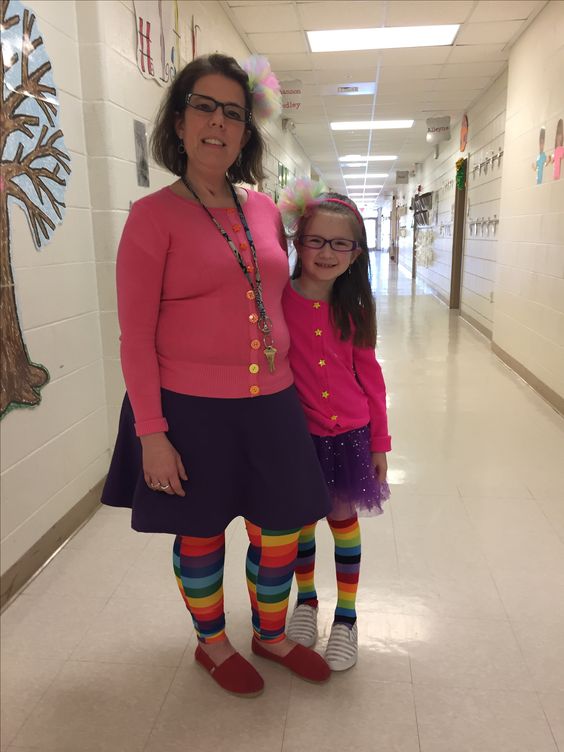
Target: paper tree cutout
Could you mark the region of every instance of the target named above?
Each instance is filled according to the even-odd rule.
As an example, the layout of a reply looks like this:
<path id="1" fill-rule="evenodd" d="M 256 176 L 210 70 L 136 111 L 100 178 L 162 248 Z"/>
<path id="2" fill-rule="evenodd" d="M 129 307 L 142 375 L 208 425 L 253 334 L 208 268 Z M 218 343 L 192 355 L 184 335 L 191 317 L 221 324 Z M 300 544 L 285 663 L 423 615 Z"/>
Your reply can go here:
<path id="1" fill-rule="evenodd" d="M 0 281 L 2 288 L 0 319 L 2 330 L 0 358 L 0 418 L 13 407 L 35 406 L 41 401 L 40 390 L 50 378 L 46 368 L 31 361 L 24 342 L 18 315 L 11 261 L 9 218 L 14 205 L 20 206 L 27 217 L 35 246 L 40 251 L 51 238 L 58 224 L 62 222 L 65 205 L 63 200 L 70 169 L 70 158 L 66 150 L 58 120 L 59 103 L 44 42 L 35 22 L 35 15 L 18 0 L 0 0 L 0 20 L 2 27 L 2 51 L 0 65 L 2 101 L 0 140 Z"/>

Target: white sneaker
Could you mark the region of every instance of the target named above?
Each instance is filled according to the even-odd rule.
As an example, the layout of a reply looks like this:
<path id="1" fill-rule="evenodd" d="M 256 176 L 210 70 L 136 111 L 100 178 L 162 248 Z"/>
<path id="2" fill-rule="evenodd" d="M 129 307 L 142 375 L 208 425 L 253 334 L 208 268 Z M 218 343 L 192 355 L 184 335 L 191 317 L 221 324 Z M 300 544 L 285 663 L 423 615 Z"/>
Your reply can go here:
<path id="1" fill-rule="evenodd" d="M 306 604 L 296 605 L 293 613 L 286 631 L 287 637 L 297 643 L 307 647 L 313 647 L 317 640 L 317 621 L 318 609 Z"/>
<path id="2" fill-rule="evenodd" d="M 356 621 L 352 628 L 343 623 L 334 623 L 331 629 L 325 655 L 325 659 L 332 671 L 343 671 L 348 669 L 355 665 L 357 661 L 358 649 L 358 633 Z"/>

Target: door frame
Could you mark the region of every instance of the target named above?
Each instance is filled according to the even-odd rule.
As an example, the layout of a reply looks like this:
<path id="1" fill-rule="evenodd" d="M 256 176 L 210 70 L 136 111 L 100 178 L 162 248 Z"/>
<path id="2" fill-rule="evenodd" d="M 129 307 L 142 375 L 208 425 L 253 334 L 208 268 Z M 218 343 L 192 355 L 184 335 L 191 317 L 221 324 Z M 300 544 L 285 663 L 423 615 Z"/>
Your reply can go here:
<path id="1" fill-rule="evenodd" d="M 464 251 L 465 227 L 467 184 L 467 173 L 468 159 L 464 157 L 464 176 L 465 174 L 464 184 L 462 188 L 455 187 L 455 197 L 453 227 L 452 257 L 450 289 L 449 304 L 450 309 L 460 309 L 462 273 L 462 267 Z"/>

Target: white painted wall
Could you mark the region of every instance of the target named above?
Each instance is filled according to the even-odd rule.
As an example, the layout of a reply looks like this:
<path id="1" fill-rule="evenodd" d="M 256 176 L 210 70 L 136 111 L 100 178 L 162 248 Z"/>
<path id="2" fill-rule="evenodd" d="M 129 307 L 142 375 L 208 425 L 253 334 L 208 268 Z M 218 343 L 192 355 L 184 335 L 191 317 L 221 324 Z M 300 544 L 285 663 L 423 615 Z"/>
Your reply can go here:
<path id="1" fill-rule="evenodd" d="M 31 359 L 48 367 L 52 381 L 43 388 L 40 407 L 11 411 L 0 424 L 2 443 L 2 553 L 1 572 L 9 568 L 106 474 L 124 388 L 119 361 L 115 284 L 115 255 L 130 202 L 173 181 L 172 175 L 150 163 L 150 188 L 137 187 L 133 130 L 134 119 L 145 121 L 148 131 L 164 91 L 156 82 L 144 79 L 136 66 L 136 39 L 132 0 L 65 0 L 27 0 L 26 5 L 35 11 L 52 62 L 54 80 L 59 90 L 61 124 L 72 159 L 72 175 L 66 196 L 67 213 L 51 242 L 40 254 L 35 251 L 23 212 L 12 211 L 12 254 L 20 317 Z M 242 60 L 249 52 L 218 2 L 181 2 L 179 8 L 181 34 L 181 64 L 192 58 L 189 29 L 193 15 L 200 29 L 198 55 L 218 50 Z M 309 174 L 309 161 L 293 137 L 272 123 L 267 130 L 269 168 L 277 174 L 277 159 L 298 175 Z"/>
<path id="2" fill-rule="evenodd" d="M 501 189 L 501 215 L 495 314 L 493 337 L 495 343 L 559 395 L 564 397 L 564 168 L 560 180 L 553 180 L 553 166 L 545 167 L 543 184 L 536 186 L 536 173 L 531 167 L 538 154 L 539 130 L 543 125 L 546 129 L 546 153 L 553 151 L 557 120 L 564 117 L 564 16 L 561 3 L 551 2 L 512 48 L 509 64 L 505 157 Z"/>
<path id="3" fill-rule="evenodd" d="M 451 141 L 440 144 L 438 160 L 432 152 L 422 165 L 421 172 L 411 179 L 409 189 L 402 192 L 406 201 L 414 194 L 417 185 L 422 184 L 423 192 L 438 191 L 438 211 L 434 245 L 434 260 L 428 267 L 420 265 L 416 269 L 418 278 L 427 282 L 448 301 L 452 266 L 452 226 L 449 231 L 454 209 L 456 161 L 464 155 L 468 158 L 467 206 L 471 218 L 500 218 L 501 179 L 504 161 L 481 172 L 473 172 L 474 165 L 483 162 L 487 154 L 498 151 L 504 144 L 505 112 L 507 89 L 507 74 L 506 70 L 468 111 L 469 129 L 467 150 L 462 154 L 459 149 L 460 121 L 453 123 Z M 493 293 L 495 285 L 495 266 L 498 242 L 499 224 L 495 237 L 491 224 L 489 238 L 482 234 L 471 236 L 467 221 L 465 231 L 460 307 L 461 313 L 476 321 L 490 334 L 493 328 Z M 400 264 L 410 271 L 413 236 L 411 226 L 413 215 L 411 211 L 401 222 L 408 232 L 400 243 Z"/>
<path id="4" fill-rule="evenodd" d="M 500 197 L 504 158 L 484 167 L 482 171 L 473 168 L 485 163 L 486 158 L 504 149 L 505 114 L 507 90 L 507 72 L 504 72 L 470 110 L 471 136 L 469 143 L 467 190 L 467 215 L 462 273 L 460 309 L 463 316 L 467 315 L 491 335 L 495 301 L 494 295 L 499 224 L 484 224 L 472 235 L 468 219 L 488 220 L 496 218 L 500 222 Z"/>

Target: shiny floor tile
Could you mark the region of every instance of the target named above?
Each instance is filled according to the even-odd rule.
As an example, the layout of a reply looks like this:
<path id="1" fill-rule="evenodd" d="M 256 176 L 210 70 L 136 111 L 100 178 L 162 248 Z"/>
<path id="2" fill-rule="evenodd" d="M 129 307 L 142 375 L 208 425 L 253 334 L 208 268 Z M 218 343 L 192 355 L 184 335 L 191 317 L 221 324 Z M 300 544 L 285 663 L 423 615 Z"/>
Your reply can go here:
<path id="1" fill-rule="evenodd" d="M 63 752 L 141 752 L 144 748 L 149 734 L 172 682 L 176 669 L 168 667 L 68 661 L 40 700 L 12 743 L 16 746 L 28 746 L 41 750 L 59 750 Z"/>
<path id="2" fill-rule="evenodd" d="M 555 741 L 538 698 L 534 693 L 507 691 L 503 692 L 415 687 L 414 691 L 421 748 L 421 752 L 517 752 L 557 752 Z"/>
<path id="3" fill-rule="evenodd" d="M 382 517 L 361 520 L 363 547 L 358 607 L 359 662 L 351 671 L 333 675 L 325 687 L 310 685 L 250 653 L 251 624 L 244 563 L 248 543 L 241 519 L 228 527 L 225 578 L 226 617 L 232 642 L 265 676 L 265 693 L 253 701 L 225 695 L 194 661 L 195 637 L 170 568 L 173 537 L 132 533 L 127 510 L 101 509 L 2 615 L 3 752 L 193 752 L 224 751 L 295 752 L 312 749 L 398 752 L 564 752 L 564 477 L 561 472 L 564 420 L 493 355 L 486 340 L 433 297 L 425 287 L 388 268 L 388 256 L 373 255 L 379 323 L 378 353 L 387 382 L 393 450 L 389 459 L 392 496 Z M 316 584 L 320 601 L 318 651 L 325 649 L 336 602 L 333 540 L 326 522 L 318 524 Z"/>

